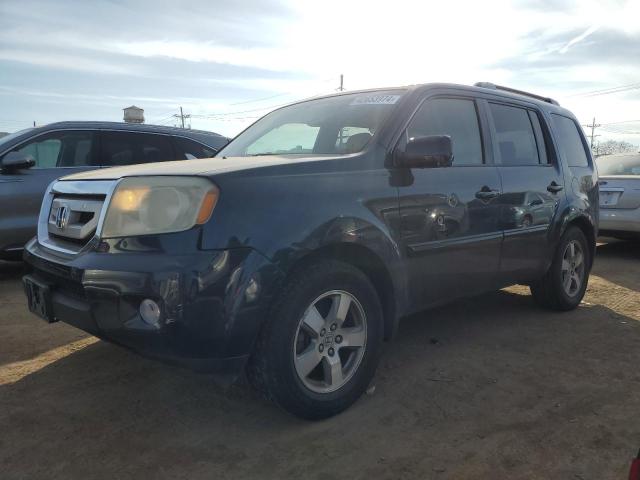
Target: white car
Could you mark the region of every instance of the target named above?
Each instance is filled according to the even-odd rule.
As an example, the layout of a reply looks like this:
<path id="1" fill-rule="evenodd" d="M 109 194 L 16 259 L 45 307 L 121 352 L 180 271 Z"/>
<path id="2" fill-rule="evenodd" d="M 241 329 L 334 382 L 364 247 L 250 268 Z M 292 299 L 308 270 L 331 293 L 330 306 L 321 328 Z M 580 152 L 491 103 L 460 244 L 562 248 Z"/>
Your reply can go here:
<path id="1" fill-rule="evenodd" d="M 600 206 L 600 214 L 599 225 L 600 235 L 625 239 L 640 238 L 640 153 L 602 156 L 597 159 L 597 164 L 599 176 Z"/>

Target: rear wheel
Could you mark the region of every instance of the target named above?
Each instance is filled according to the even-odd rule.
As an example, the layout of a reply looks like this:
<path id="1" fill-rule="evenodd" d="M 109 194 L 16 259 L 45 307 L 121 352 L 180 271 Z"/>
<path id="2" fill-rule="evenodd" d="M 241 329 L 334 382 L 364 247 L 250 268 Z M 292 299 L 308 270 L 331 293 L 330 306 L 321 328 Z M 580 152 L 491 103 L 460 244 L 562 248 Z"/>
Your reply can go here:
<path id="1" fill-rule="evenodd" d="M 535 301 L 545 307 L 564 311 L 576 308 L 583 299 L 587 286 L 591 262 L 587 241 L 582 231 L 576 227 L 570 227 L 563 236 L 556 251 L 552 265 L 544 277 L 530 286 L 531 292 Z"/>
<path id="2" fill-rule="evenodd" d="M 326 261 L 308 267 L 295 273 L 282 291 L 261 334 L 248 368 L 248 375 L 251 382 L 268 397 L 290 413 L 306 419 L 321 419 L 337 414 L 350 406 L 365 391 L 375 372 L 380 354 L 382 339 L 382 310 L 374 287 L 361 271 L 345 263 L 334 261 Z"/>

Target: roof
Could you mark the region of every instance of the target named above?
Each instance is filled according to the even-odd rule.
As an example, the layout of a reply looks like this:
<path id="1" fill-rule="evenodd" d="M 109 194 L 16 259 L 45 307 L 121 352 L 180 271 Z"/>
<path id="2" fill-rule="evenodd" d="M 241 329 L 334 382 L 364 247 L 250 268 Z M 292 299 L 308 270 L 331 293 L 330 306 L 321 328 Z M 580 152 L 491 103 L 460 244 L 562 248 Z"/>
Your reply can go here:
<path id="1" fill-rule="evenodd" d="M 76 129 L 81 130 L 85 129 L 98 130 L 129 131 L 164 134 L 179 137 L 184 137 L 189 138 L 214 148 L 218 149 L 225 145 L 229 140 L 229 138 L 213 132 L 201 130 L 185 129 L 174 127 L 144 124 L 117 122 L 85 121 L 66 121 L 62 122 L 57 122 L 33 128 L 25 129 L 25 131 L 13 139 L 12 143 L 19 143 L 32 136 L 53 130 L 60 129 Z"/>
<path id="2" fill-rule="evenodd" d="M 122 110 L 134 110 L 143 111 L 143 109 L 134 105 L 127 107 Z"/>
<path id="3" fill-rule="evenodd" d="M 60 128 L 86 128 L 134 131 L 140 131 L 160 133 L 164 133 L 173 135 L 190 136 L 193 134 L 200 134 L 221 137 L 225 136 L 208 131 L 167 126 L 148 124 L 139 124 L 120 122 L 94 121 L 64 121 L 51 123 L 37 128 L 44 128 L 49 129 L 53 127 Z"/>
<path id="4" fill-rule="evenodd" d="M 482 94 L 488 94 L 526 101 L 537 105 L 543 109 L 572 115 L 570 111 L 560 106 L 550 98 L 545 96 L 495 85 L 488 82 L 479 82 L 473 86 L 449 83 L 429 83 L 408 85 L 404 86 L 384 87 L 350 91 L 346 91 L 304 99 L 296 102 L 292 102 L 292 104 L 300 103 L 314 100 L 322 98 L 327 98 L 349 94 L 353 94 L 370 93 L 380 91 L 407 90 L 410 91 L 423 91 L 434 88 L 443 88 L 469 91 Z"/>

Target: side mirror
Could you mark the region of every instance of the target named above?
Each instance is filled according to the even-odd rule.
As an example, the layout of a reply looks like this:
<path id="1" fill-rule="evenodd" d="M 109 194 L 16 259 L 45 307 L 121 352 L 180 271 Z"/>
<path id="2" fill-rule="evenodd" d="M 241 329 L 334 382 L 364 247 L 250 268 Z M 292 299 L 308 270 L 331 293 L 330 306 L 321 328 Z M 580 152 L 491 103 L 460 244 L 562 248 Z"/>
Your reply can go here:
<path id="1" fill-rule="evenodd" d="M 13 170 L 29 168 L 33 167 L 36 163 L 32 156 L 20 152 L 12 151 L 14 152 L 9 152 L 2 158 L 1 163 L 2 170 Z"/>
<path id="2" fill-rule="evenodd" d="M 427 136 L 417 137 L 409 139 L 403 152 L 397 152 L 396 157 L 396 166 L 410 168 L 424 168 L 447 167 L 451 166 L 453 162 L 453 157 L 451 137 L 442 135 Z"/>

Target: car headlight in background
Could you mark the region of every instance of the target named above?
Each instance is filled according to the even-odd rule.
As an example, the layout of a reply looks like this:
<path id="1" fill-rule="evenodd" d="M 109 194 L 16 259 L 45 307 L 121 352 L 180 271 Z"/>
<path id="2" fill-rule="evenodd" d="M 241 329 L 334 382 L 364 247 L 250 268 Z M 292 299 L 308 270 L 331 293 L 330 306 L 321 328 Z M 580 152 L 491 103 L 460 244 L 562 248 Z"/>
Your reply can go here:
<path id="1" fill-rule="evenodd" d="M 176 232 L 187 230 L 196 225 L 207 223 L 218 200 L 219 190 L 207 179 L 199 177 L 180 177 L 160 176 L 158 177 L 137 177 L 125 178 L 118 184 L 109 204 L 103 227 L 101 237 L 107 238 Z"/>

